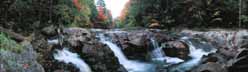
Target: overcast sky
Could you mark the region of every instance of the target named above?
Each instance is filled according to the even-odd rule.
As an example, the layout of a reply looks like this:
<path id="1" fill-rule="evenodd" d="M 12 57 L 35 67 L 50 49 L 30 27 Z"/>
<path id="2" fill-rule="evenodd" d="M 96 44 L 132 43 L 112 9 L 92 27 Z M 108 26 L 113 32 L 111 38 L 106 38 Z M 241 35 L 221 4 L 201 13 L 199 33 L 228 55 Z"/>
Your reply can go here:
<path id="1" fill-rule="evenodd" d="M 105 0 L 105 2 L 107 9 L 109 9 L 111 11 L 113 18 L 115 18 L 119 16 L 120 16 L 120 14 L 125 5 L 129 0 Z M 96 0 L 96 1 L 97 1 L 98 0 Z"/>

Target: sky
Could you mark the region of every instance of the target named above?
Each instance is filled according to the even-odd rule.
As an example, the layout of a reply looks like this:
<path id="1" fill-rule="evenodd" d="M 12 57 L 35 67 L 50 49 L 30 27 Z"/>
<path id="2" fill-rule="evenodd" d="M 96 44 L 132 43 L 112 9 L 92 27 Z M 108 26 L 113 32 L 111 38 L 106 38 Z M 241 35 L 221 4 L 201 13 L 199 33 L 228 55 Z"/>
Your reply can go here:
<path id="1" fill-rule="evenodd" d="M 104 0 L 107 8 L 108 9 L 111 11 L 113 19 L 114 18 L 116 18 L 121 15 L 122 8 L 123 10 L 125 5 L 129 0 Z M 96 0 L 96 1 L 97 1 L 98 0 Z"/>

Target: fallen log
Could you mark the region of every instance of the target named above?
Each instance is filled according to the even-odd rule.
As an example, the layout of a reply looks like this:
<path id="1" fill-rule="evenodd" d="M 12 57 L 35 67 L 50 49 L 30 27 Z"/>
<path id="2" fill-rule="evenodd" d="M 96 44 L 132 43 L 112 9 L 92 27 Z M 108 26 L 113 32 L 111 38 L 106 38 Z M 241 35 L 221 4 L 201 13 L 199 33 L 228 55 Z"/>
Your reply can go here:
<path id="1" fill-rule="evenodd" d="M 0 32 L 6 33 L 10 38 L 18 42 L 21 42 L 25 40 L 25 37 L 20 34 L 16 33 L 2 27 L 0 27 Z"/>

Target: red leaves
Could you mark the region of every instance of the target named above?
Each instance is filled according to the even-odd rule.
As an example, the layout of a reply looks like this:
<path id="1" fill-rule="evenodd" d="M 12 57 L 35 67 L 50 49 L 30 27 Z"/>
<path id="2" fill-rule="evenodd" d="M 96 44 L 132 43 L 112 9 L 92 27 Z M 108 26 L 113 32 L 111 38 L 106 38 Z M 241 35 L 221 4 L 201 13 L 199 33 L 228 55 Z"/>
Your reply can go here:
<path id="1" fill-rule="evenodd" d="M 100 6 L 96 9 L 98 9 L 98 17 L 96 17 L 100 20 L 106 20 L 107 18 L 104 12 L 105 10 L 103 9 L 105 8 Z"/>
<path id="2" fill-rule="evenodd" d="M 81 10 L 81 6 L 78 0 L 73 0 L 73 3 L 78 10 L 79 12 Z"/>

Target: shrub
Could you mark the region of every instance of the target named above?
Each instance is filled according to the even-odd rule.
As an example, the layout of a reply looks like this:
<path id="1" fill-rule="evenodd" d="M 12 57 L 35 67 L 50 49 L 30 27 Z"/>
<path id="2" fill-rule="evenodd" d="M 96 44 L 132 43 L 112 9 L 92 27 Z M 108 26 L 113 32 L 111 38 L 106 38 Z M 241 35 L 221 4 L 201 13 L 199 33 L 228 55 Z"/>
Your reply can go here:
<path id="1" fill-rule="evenodd" d="M 2 50 L 6 51 L 17 52 L 18 53 L 22 52 L 23 46 L 17 43 L 13 40 L 8 37 L 8 36 L 3 33 L 0 33 L 0 51 L 4 51 Z"/>

